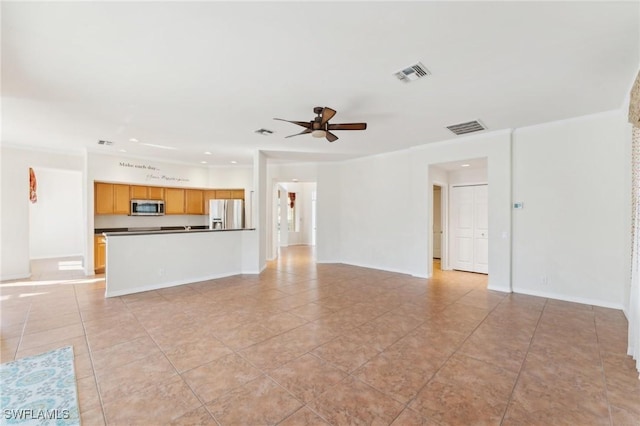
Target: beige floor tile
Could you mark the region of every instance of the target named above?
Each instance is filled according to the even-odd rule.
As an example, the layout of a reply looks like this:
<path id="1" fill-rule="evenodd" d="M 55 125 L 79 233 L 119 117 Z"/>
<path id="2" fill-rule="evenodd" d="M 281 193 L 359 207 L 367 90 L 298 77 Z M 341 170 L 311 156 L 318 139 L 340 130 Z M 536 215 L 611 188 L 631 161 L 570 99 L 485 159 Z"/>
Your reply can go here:
<path id="1" fill-rule="evenodd" d="M 404 408 L 404 405 L 385 395 L 353 377 L 348 377 L 307 405 L 332 424 L 390 424 Z"/>
<path id="2" fill-rule="evenodd" d="M 201 403 L 184 381 L 179 376 L 168 380 L 156 382 L 142 390 L 104 403 L 105 416 L 108 424 L 136 424 L 145 425 L 156 424 L 160 418 L 163 423 L 168 423 L 198 408 Z"/>
<path id="3" fill-rule="evenodd" d="M 221 396 L 255 378 L 261 375 L 262 373 L 242 358 L 235 354 L 231 354 L 181 374 L 186 382 L 203 402 L 209 402 Z"/>
<path id="4" fill-rule="evenodd" d="M 269 376 L 299 399 L 305 402 L 310 402 L 331 388 L 346 377 L 346 373 L 328 364 L 317 357 L 310 354 L 306 354 L 276 369 L 269 372 Z"/>
<path id="5" fill-rule="evenodd" d="M 621 311 L 518 294 L 504 294 L 487 290 L 487 276 L 435 269 L 429 280 L 349 265 L 312 263 L 313 247 L 294 246 L 282 249 L 261 275 L 241 275 L 122 297 L 104 298 L 104 274 L 94 284 L 57 270 L 57 261 L 37 262 L 34 280 L 54 280 L 61 283 L 44 286 L 0 284 L 0 357 L 3 362 L 73 345 L 82 425 L 127 424 L 207 424 L 221 424 L 279 423 L 287 425 L 354 424 L 434 425 L 485 424 L 520 425 L 640 425 L 640 384 L 634 362 L 626 353 L 627 320 Z"/>
<path id="6" fill-rule="evenodd" d="M 330 424 L 327 422 L 307 407 L 303 407 L 288 417 L 278 424 L 280 426 L 326 426 Z"/>
<path id="7" fill-rule="evenodd" d="M 173 378 L 178 375 L 175 369 L 162 353 L 153 355 L 115 368 L 105 375 L 98 377 L 98 383 L 100 392 L 105 403 L 124 398 L 134 393 L 139 392 L 157 383 L 165 381 Z"/>
<path id="8" fill-rule="evenodd" d="M 241 425 L 276 424 L 298 410 L 303 404 L 270 378 L 263 376 L 249 382 L 221 397 L 207 404 L 207 408 L 220 424 Z"/>

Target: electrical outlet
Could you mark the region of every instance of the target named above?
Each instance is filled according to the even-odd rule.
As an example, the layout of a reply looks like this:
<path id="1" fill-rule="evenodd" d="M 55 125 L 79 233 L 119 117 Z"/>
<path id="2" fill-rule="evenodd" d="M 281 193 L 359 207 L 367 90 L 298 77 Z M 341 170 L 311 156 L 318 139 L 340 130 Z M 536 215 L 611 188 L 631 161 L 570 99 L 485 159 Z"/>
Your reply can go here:
<path id="1" fill-rule="evenodd" d="M 158 271 L 158 275 L 161 277 L 164 276 L 165 273 L 165 269 L 164 268 L 160 268 Z"/>
<path id="2" fill-rule="evenodd" d="M 545 286 L 548 285 L 548 276 L 546 275 L 542 275 L 541 278 L 541 284 Z"/>

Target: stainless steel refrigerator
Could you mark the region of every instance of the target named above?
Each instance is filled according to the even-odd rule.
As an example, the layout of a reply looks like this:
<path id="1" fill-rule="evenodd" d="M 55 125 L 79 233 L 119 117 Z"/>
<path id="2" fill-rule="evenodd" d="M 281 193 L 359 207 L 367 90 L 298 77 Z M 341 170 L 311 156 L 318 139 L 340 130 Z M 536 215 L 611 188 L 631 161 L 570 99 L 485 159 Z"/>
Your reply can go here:
<path id="1" fill-rule="evenodd" d="M 240 229 L 244 228 L 244 204 L 243 200 L 231 199 L 226 199 L 222 200 L 209 200 L 209 223 L 210 229 Z"/>

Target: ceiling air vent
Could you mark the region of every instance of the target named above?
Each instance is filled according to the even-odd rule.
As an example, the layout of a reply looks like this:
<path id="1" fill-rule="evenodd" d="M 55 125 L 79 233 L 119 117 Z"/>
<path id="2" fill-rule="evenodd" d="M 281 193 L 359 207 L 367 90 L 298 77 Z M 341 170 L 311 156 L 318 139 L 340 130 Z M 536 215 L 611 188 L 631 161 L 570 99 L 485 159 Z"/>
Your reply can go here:
<path id="1" fill-rule="evenodd" d="M 408 83 L 417 80 L 417 79 L 431 75 L 431 72 L 421 63 L 419 62 L 414 65 L 408 67 L 394 74 L 397 78 L 405 83 Z"/>
<path id="2" fill-rule="evenodd" d="M 98 145 L 109 146 L 113 145 L 113 142 L 104 140 L 99 140 L 98 143 Z"/>
<path id="3" fill-rule="evenodd" d="M 447 127 L 450 131 L 457 135 L 461 135 L 465 134 L 479 131 L 487 129 L 478 119 L 473 121 L 452 125 Z"/>
<path id="4" fill-rule="evenodd" d="M 256 133 L 263 135 L 270 135 L 274 133 L 274 132 L 268 129 L 262 128 L 259 129 L 254 131 Z"/>

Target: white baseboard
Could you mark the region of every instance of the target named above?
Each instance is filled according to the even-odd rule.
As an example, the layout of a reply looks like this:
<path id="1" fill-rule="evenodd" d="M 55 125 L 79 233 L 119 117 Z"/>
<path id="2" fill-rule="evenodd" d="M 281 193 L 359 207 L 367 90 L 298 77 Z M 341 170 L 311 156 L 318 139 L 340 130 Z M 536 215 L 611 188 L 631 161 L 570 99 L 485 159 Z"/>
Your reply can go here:
<path id="1" fill-rule="evenodd" d="M 109 291 L 108 284 L 107 285 L 105 293 L 105 297 L 114 297 L 160 289 L 195 283 L 237 275 L 241 274 L 242 272 L 237 273 L 219 274 L 210 276 L 190 278 L 167 282 L 130 288 L 114 291 Z"/>
<path id="2" fill-rule="evenodd" d="M 379 266 L 375 266 L 367 264 L 348 262 L 343 261 L 337 263 L 342 263 L 348 265 L 366 268 L 372 269 L 389 272 L 401 274 L 406 275 L 411 275 L 411 273 L 410 272 L 394 269 L 388 268 L 384 268 Z"/>
<path id="3" fill-rule="evenodd" d="M 1 275 L 0 277 L 0 281 L 5 281 L 23 279 L 28 279 L 31 277 L 31 273 L 26 273 L 28 274 L 13 274 Z"/>
<path id="4" fill-rule="evenodd" d="M 30 257 L 30 260 L 39 260 L 58 259 L 74 257 L 79 257 L 84 258 L 84 256 L 81 252 L 76 254 L 65 254 L 46 256 L 34 257 Z"/>
<path id="5" fill-rule="evenodd" d="M 492 291 L 496 291 L 506 293 L 512 293 L 513 291 L 508 287 L 492 285 L 488 285 L 487 289 Z"/>
<path id="6" fill-rule="evenodd" d="M 614 309 L 623 310 L 623 305 L 599 300 L 580 297 L 571 296 L 550 292 L 543 292 L 534 290 L 513 288 L 513 292 L 516 293 L 523 294 L 564 301 L 601 307 Z"/>

